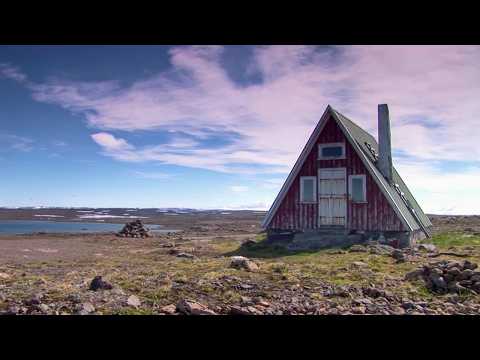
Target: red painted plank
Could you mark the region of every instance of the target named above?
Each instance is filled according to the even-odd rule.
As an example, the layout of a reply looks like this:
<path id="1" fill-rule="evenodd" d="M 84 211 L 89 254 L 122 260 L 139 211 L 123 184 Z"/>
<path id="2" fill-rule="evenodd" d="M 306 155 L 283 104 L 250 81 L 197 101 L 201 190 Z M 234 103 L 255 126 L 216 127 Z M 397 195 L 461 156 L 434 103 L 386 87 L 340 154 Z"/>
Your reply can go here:
<path id="1" fill-rule="evenodd" d="M 318 168 L 345 167 L 347 175 L 347 194 L 348 192 L 348 176 L 354 174 L 365 174 L 367 183 L 367 204 L 354 204 L 347 199 L 347 212 L 346 227 L 350 229 L 378 231 L 394 230 L 398 231 L 405 230 L 403 225 L 367 170 L 353 148 L 347 141 L 341 130 L 331 118 L 325 126 L 316 143 L 299 173 L 274 217 L 270 227 L 277 229 L 313 229 L 319 227 L 318 218 L 318 204 L 303 204 L 299 203 L 300 176 L 317 176 Z M 346 159 L 334 160 L 317 160 L 319 143 L 346 142 Z"/>

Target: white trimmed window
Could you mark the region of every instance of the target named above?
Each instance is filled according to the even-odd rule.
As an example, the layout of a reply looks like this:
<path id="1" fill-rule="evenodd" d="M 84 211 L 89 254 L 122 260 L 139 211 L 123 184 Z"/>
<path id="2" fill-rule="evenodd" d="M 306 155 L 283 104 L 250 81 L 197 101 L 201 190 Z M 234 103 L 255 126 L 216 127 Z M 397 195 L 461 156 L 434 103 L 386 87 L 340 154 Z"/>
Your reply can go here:
<path id="1" fill-rule="evenodd" d="M 359 203 L 363 203 L 367 202 L 366 193 L 366 175 L 350 175 L 349 178 L 349 189 L 350 199 L 354 202 Z"/>
<path id="2" fill-rule="evenodd" d="M 304 176 L 300 178 L 300 202 L 305 203 L 315 203 L 317 200 L 317 194 L 316 177 L 314 176 Z"/>
<path id="3" fill-rule="evenodd" d="M 327 143 L 323 144 L 319 144 L 318 147 L 318 159 L 321 160 L 344 159 L 345 159 L 345 143 Z"/>

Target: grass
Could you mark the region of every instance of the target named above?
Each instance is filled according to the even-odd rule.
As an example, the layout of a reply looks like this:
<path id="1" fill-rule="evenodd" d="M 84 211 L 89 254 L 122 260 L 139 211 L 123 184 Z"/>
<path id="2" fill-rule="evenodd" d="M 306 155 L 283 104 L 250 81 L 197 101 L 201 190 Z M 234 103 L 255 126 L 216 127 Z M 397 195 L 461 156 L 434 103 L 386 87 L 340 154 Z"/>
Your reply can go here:
<path id="1" fill-rule="evenodd" d="M 438 246 L 447 248 L 453 246 L 480 246 L 480 235 L 475 235 L 467 233 L 457 232 L 445 232 L 443 233 L 437 234 L 432 237 L 429 242 L 430 242 Z"/>
<path id="2" fill-rule="evenodd" d="M 0 281 L 0 283 L 12 285 L 12 293 L 23 298 L 43 287 L 35 284 L 41 277 L 45 279 L 49 288 L 46 292 L 47 298 L 56 301 L 61 301 L 65 294 L 75 291 L 81 281 L 90 281 L 94 275 L 103 275 L 105 279 L 122 288 L 128 296 L 135 293 L 141 300 L 142 306 L 138 309 L 122 306 L 116 309 L 101 308 L 102 313 L 129 314 L 148 314 L 153 312 L 156 307 L 176 303 L 180 298 L 206 299 L 215 304 L 236 304 L 248 293 L 229 286 L 222 288 L 216 287 L 216 282 L 224 276 L 237 277 L 239 282 L 250 282 L 261 285 L 256 296 L 264 292 L 267 299 L 272 290 L 281 290 L 292 285 L 299 284 L 314 287 L 322 282 L 340 285 L 367 286 L 386 282 L 390 278 L 401 279 L 408 272 L 418 267 L 422 263 L 408 262 L 398 264 L 392 257 L 358 252 L 336 254 L 328 250 L 290 252 L 283 247 L 266 243 L 264 235 L 258 235 L 256 244 L 243 247 L 239 241 L 226 238 L 215 238 L 198 249 L 198 260 L 182 259 L 167 254 L 168 249 L 145 253 L 113 255 L 106 258 L 47 264 L 43 262 L 21 264 L 4 270 L 13 275 L 12 279 Z M 436 234 L 430 241 L 439 247 L 464 246 L 480 246 L 480 237 L 457 232 Z M 426 301 L 433 298 L 422 282 L 397 281 L 391 289 L 397 294 L 403 295 L 412 294 Z M 248 272 L 229 268 L 229 259 L 224 257 L 240 255 L 254 259 L 260 266 L 259 272 Z M 480 262 L 480 252 L 476 251 L 470 260 Z M 357 261 L 365 263 L 366 267 L 356 267 L 351 264 Z M 174 282 L 183 284 L 179 287 L 173 286 Z M 27 276 L 20 276 L 24 271 Z M 312 295 L 317 292 L 313 288 Z"/>

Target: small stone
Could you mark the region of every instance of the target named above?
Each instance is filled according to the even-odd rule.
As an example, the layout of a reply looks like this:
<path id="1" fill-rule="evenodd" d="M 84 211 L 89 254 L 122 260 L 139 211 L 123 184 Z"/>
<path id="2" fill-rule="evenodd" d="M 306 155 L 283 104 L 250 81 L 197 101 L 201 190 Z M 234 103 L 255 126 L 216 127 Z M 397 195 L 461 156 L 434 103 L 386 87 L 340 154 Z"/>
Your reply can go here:
<path id="1" fill-rule="evenodd" d="M 205 306 L 199 303 L 193 301 L 185 300 L 180 300 L 177 304 L 176 309 L 181 313 L 187 315 L 216 315 L 216 313 Z"/>
<path id="2" fill-rule="evenodd" d="M 50 307 L 46 304 L 42 304 L 38 305 L 38 308 L 42 313 L 47 314 L 51 311 Z"/>
<path id="3" fill-rule="evenodd" d="M 405 315 L 405 312 L 404 308 L 397 306 L 393 306 L 391 309 L 390 314 L 395 315 Z"/>
<path id="4" fill-rule="evenodd" d="M 141 301 L 140 300 L 137 296 L 133 295 L 131 295 L 127 300 L 127 304 L 129 305 L 137 308 L 138 307 L 141 305 Z"/>
<path id="5" fill-rule="evenodd" d="M 436 252 L 437 250 L 436 246 L 432 244 L 422 244 L 418 245 L 418 247 L 419 250 L 423 250 L 429 252 Z"/>
<path id="6" fill-rule="evenodd" d="M 423 269 L 417 269 L 415 270 L 410 272 L 405 275 L 405 280 L 410 281 L 416 280 L 416 279 L 420 278 L 423 274 L 424 273 Z"/>
<path id="7" fill-rule="evenodd" d="M 170 304 L 170 305 L 163 306 L 160 310 L 160 312 L 171 315 L 176 313 L 176 306 L 174 304 Z"/>
<path id="8" fill-rule="evenodd" d="M 473 270 L 466 268 L 468 269 L 463 270 L 457 277 L 458 280 L 466 280 L 470 278 L 473 274 Z"/>
<path id="9" fill-rule="evenodd" d="M 11 276 L 10 275 L 6 273 L 0 272 L 0 279 L 7 280 L 11 278 Z"/>
<path id="10" fill-rule="evenodd" d="M 439 288 L 441 289 L 445 289 L 447 288 L 447 284 L 443 278 L 444 277 L 438 276 L 433 276 L 435 277 L 431 277 L 432 282 Z"/>
<path id="11" fill-rule="evenodd" d="M 352 263 L 353 268 L 354 267 L 359 267 L 357 268 L 364 267 L 368 267 L 368 264 L 365 263 L 360 261 L 356 261 Z"/>
<path id="12" fill-rule="evenodd" d="M 110 290 L 114 287 L 111 284 L 106 281 L 102 280 L 102 276 L 95 276 L 90 285 L 89 289 L 93 291 L 102 290 Z"/>
<path id="13" fill-rule="evenodd" d="M 193 259 L 196 257 L 192 254 L 181 252 L 176 255 L 176 257 L 183 258 Z"/>
<path id="14" fill-rule="evenodd" d="M 258 270 L 259 268 L 257 264 L 251 260 L 245 257 L 239 256 L 232 256 L 231 259 L 230 267 L 237 269 L 245 269 L 245 270 L 253 272 Z"/>
<path id="15" fill-rule="evenodd" d="M 393 250 L 393 251 L 391 255 L 394 259 L 399 260 L 403 259 L 403 260 L 405 259 L 405 255 L 401 250 L 397 249 Z"/>
<path id="16" fill-rule="evenodd" d="M 170 248 L 175 247 L 175 243 L 171 242 L 170 243 L 166 243 L 161 245 L 161 247 L 166 248 Z"/>
<path id="17" fill-rule="evenodd" d="M 229 312 L 232 315 L 253 315 L 248 309 L 248 307 L 242 308 L 244 307 L 235 306 L 231 306 Z"/>
<path id="18" fill-rule="evenodd" d="M 447 270 L 447 274 L 449 274 L 453 276 L 453 277 L 457 277 L 461 272 L 458 268 L 459 267 L 452 267 Z"/>
<path id="19" fill-rule="evenodd" d="M 117 295 L 125 295 L 125 291 L 119 287 L 116 287 L 112 289 L 111 293 Z"/>
<path id="20" fill-rule="evenodd" d="M 256 303 L 256 304 L 263 307 L 269 307 L 271 304 L 269 302 L 262 300 L 261 300 Z"/>
<path id="21" fill-rule="evenodd" d="M 353 308 L 352 309 L 352 313 L 355 314 L 365 314 L 365 312 L 366 308 L 363 306 L 357 306 Z"/>
<path id="22" fill-rule="evenodd" d="M 80 295 L 76 293 L 74 293 L 67 296 L 67 300 L 73 303 L 77 304 L 81 302 L 82 300 Z"/>
<path id="23" fill-rule="evenodd" d="M 350 252 L 367 252 L 367 248 L 365 246 L 356 244 L 354 245 L 352 245 L 349 249 Z"/>
<path id="24" fill-rule="evenodd" d="M 95 311 L 95 307 L 89 302 L 84 302 L 86 303 L 81 304 L 79 311 L 77 313 L 80 315 L 84 315 L 92 313 Z"/>
<path id="25" fill-rule="evenodd" d="M 37 293 L 29 300 L 24 303 L 28 306 L 36 305 L 39 305 L 44 296 L 40 293 Z"/>

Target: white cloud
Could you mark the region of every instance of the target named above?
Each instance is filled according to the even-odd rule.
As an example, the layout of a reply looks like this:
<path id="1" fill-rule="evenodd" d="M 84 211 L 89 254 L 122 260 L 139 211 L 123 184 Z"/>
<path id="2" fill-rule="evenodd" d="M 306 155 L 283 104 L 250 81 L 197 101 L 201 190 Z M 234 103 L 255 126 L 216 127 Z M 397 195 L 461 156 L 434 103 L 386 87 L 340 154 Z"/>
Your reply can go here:
<path id="1" fill-rule="evenodd" d="M 416 198 L 425 212 L 430 213 L 455 214 L 464 215 L 479 213 L 480 187 L 477 185 L 480 178 L 480 166 L 467 167 L 459 171 L 452 170 L 448 172 L 427 161 L 423 162 L 406 162 L 400 161 L 395 165 L 408 187 L 413 191 Z"/>
<path id="2" fill-rule="evenodd" d="M 169 179 L 173 176 L 170 174 L 159 172 L 150 172 L 136 171 L 132 173 L 137 177 L 147 179 L 153 179 L 158 180 Z"/>
<path id="3" fill-rule="evenodd" d="M 108 151 L 126 151 L 134 148 L 123 139 L 117 139 L 112 135 L 108 133 L 102 132 L 103 133 L 98 133 L 91 135 L 92 139 L 98 144 L 103 147 Z"/>
<path id="4" fill-rule="evenodd" d="M 119 82 L 69 82 L 57 79 L 40 84 L 31 83 L 16 69 L 10 66 L 1 68 L 3 76 L 28 84 L 36 100 L 57 104 L 71 111 L 83 114 L 91 127 L 103 130 L 91 136 L 103 149 L 105 154 L 121 161 L 152 161 L 224 172 L 288 172 L 328 103 L 357 122 L 371 133 L 376 134 L 377 103 L 389 103 L 394 149 L 410 157 L 420 171 L 426 161 L 432 162 L 424 176 L 438 176 L 441 161 L 467 161 L 478 164 L 480 153 L 477 131 L 480 108 L 480 46 L 338 46 L 319 51 L 313 46 L 276 46 L 258 47 L 248 65 L 249 73 L 259 73 L 263 82 L 240 87 L 230 79 L 222 64 L 223 47 L 174 47 L 170 52 L 171 69 L 151 76 L 128 87 L 121 87 Z M 168 144 L 136 145 L 109 133 L 119 130 L 128 131 L 146 130 L 188 134 L 184 139 Z M 225 145 L 217 149 L 202 148 L 201 142 L 212 134 L 238 134 Z M 475 189 L 469 169 L 457 169 L 454 173 L 466 175 L 455 179 L 464 188 Z M 442 202 L 453 203 L 457 199 L 451 192 Z M 410 185 L 415 194 L 419 183 Z M 438 183 L 448 184 L 447 180 L 436 179 Z M 435 201 L 432 197 L 426 197 L 426 202 Z"/>
<path id="5" fill-rule="evenodd" d="M 246 192 L 250 189 L 246 186 L 234 185 L 236 186 L 230 186 L 230 190 L 234 192 Z"/>

